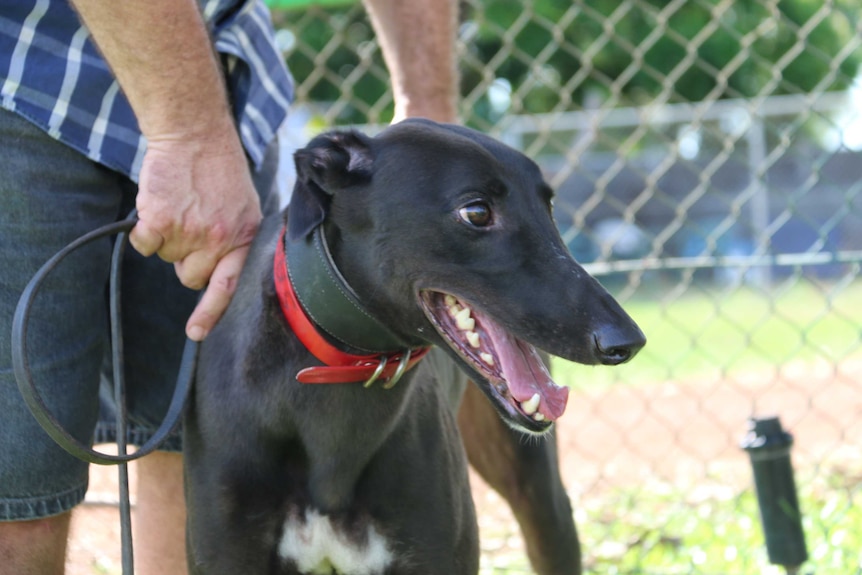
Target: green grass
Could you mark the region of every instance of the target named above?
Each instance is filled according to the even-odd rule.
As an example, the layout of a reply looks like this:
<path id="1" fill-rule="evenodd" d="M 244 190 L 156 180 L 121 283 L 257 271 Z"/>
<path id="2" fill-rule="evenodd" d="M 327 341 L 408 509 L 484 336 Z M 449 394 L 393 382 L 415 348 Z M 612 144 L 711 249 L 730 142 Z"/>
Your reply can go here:
<path id="1" fill-rule="evenodd" d="M 581 502 L 577 515 L 586 573 L 597 575 L 746 575 L 783 574 L 784 570 L 769 563 L 762 533 L 756 499 L 751 491 L 740 492 L 718 484 L 684 493 L 676 486 L 656 484 L 634 490 L 615 490 L 600 498 Z M 862 575 L 862 475 L 859 470 L 834 469 L 803 485 L 799 492 L 809 558 L 800 573 L 824 575 Z M 509 565 L 505 554 L 485 553 L 481 575 L 511 575 L 532 573 L 522 555 L 512 553 Z"/>
<path id="2" fill-rule="evenodd" d="M 685 293 L 653 293 L 637 294 L 624 303 L 624 307 L 642 328 L 648 339 L 647 347 L 629 364 L 611 369 L 581 366 L 555 358 L 553 366 L 557 382 L 579 388 L 619 383 L 639 384 L 775 367 L 792 361 L 824 360 L 835 363 L 856 352 L 862 344 L 862 282 L 832 286 L 801 279 L 789 287 L 779 286 L 770 292 L 744 288 L 727 291 L 703 289 L 692 284 Z"/>
<path id="3" fill-rule="evenodd" d="M 754 574 L 770 572 L 755 496 L 751 491 L 728 495 L 719 494 L 699 501 L 680 501 L 679 493 L 639 491 L 628 497 L 623 494 L 616 498 L 620 503 L 618 509 L 605 510 L 604 522 L 591 525 L 586 521 L 583 537 L 585 549 L 598 550 L 587 555 L 590 572 L 598 574 L 635 573 L 679 573 Z M 802 493 L 801 505 L 807 512 L 804 522 L 810 558 L 804 572 L 847 574 L 859 573 L 862 565 L 862 494 L 857 488 L 855 493 L 832 491 Z"/>

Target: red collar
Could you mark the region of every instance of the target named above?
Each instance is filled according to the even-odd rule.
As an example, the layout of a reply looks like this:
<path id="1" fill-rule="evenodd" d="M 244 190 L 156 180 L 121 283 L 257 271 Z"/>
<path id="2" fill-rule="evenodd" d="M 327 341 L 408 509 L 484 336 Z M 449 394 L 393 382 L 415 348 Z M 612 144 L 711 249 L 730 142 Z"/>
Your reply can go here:
<path id="1" fill-rule="evenodd" d="M 412 368 L 423 358 L 430 348 L 426 347 L 412 350 L 402 350 L 386 354 L 370 355 L 357 355 L 345 352 L 331 344 L 318 330 L 301 306 L 288 275 L 287 260 L 285 253 L 285 229 L 283 228 L 278 241 L 274 259 L 274 275 L 276 291 L 282 311 L 291 329 L 310 353 L 325 365 L 305 368 L 298 372 L 296 379 L 302 383 L 336 383 L 365 382 L 366 388 L 376 380 L 389 379 L 384 387 L 392 387 L 404 373 Z"/>

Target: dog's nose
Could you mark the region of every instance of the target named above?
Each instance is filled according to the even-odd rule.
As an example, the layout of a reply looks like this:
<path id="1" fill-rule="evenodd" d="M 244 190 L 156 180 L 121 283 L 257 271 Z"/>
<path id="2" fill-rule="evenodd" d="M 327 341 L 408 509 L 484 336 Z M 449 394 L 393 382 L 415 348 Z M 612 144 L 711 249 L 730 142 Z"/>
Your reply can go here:
<path id="1" fill-rule="evenodd" d="M 624 363 L 634 357 L 646 343 L 646 338 L 638 326 L 632 323 L 631 325 L 621 326 L 607 326 L 594 332 L 597 358 L 602 365 L 616 365 Z"/>

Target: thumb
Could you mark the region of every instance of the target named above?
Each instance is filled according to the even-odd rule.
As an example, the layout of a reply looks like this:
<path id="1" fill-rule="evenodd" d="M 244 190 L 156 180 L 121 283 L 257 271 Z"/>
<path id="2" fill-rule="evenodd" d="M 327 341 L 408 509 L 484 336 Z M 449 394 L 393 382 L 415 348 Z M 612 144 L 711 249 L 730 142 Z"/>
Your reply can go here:
<path id="1" fill-rule="evenodd" d="M 161 248 L 165 241 L 165 238 L 159 232 L 144 221 L 139 220 L 132 229 L 128 237 L 131 244 L 141 255 L 148 257 L 156 253 Z"/>

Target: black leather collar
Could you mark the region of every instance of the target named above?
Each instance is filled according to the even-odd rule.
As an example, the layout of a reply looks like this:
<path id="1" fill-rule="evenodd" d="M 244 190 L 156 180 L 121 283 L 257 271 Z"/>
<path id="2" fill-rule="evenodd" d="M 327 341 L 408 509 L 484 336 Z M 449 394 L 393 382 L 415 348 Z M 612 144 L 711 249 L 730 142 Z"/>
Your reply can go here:
<path id="1" fill-rule="evenodd" d="M 330 337 L 351 350 L 368 353 L 386 353 L 405 349 L 405 343 L 371 315 L 360 301 L 357 295 L 340 273 L 333 260 L 325 238 L 323 226 L 319 227 L 301 241 L 286 241 L 285 251 L 290 282 L 305 312 L 314 323 Z"/>

